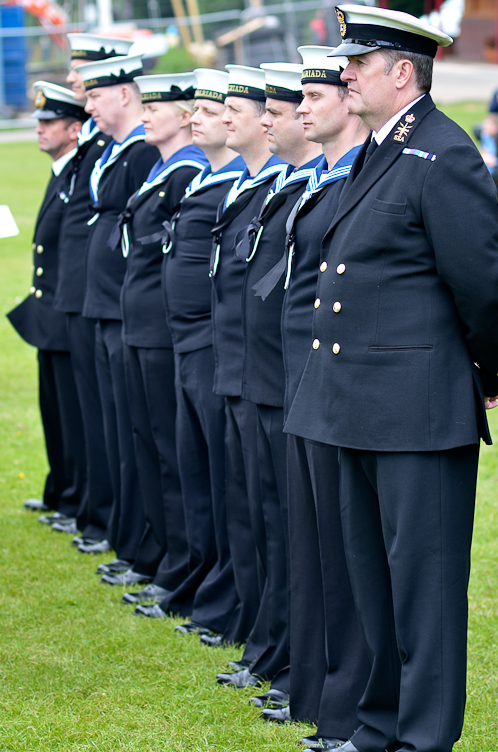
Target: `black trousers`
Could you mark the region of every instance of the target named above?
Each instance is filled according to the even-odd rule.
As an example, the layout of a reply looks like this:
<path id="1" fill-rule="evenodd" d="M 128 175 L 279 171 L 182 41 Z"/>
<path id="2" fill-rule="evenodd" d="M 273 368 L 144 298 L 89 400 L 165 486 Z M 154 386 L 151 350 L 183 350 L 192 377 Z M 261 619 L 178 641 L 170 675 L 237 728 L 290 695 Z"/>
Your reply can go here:
<path id="1" fill-rule="evenodd" d="M 141 348 L 124 345 L 127 390 L 144 512 L 147 523 L 137 554 L 134 567 L 135 571 L 153 576 L 155 584 L 173 592 L 182 584 L 189 574 L 189 561 L 184 511 L 176 450 L 175 426 L 176 412 L 176 400 L 174 382 L 174 356 L 172 348 Z"/>
<path id="2" fill-rule="evenodd" d="M 264 522 L 261 512 L 259 465 L 257 449 L 257 412 L 254 404 L 237 397 L 226 397 L 226 422 L 225 445 L 226 450 L 227 516 L 228 535 L 236 587 L 239 601 L 223 634 L 224 642 L 244 643 L 254 628 L 260 609 L 265 581 L 266 544 Z M 247 662 L 252 662 L 266 647 L 267 626 L 265 618 L 260 618 L 261 627 L 252 633 L 254 648 L 247 657 Z"/>
<path id="3" fill-rule="evenodd" d="M 251 666 L 251 673 L 272 681 L 289 663 L 289 590 L 288 565 L 289 551 L 288 528 L 286 436 L 283 432 L 283 412 L 281 408 L 257 405 L 257 451 L 261 489 L 260 498 L 262 506 L 261 513 L 264 521 L 266 546 L 266 576 L 265 589 L 267 638 L 265 649 L 257 655 Z M 249 642 L 244 655 L 252 648 Z"/>
<path id="4" fill-rule="evenodd" d="M 95 320 L 74 314 L 66 314 L 67 332 L 72 366 L 82 418 L 86 453 L 86 493 L 82 504 L 78 512 L 78 526 L 84 537 L 101 540 L 105 537 L 113 501 L 113 497 L 104 432 L 103 417 L 95 361 Z"/>
<path id="5" fill-rule="evenodd" d="M 137 548 L 144 529 L 144 517 L 139 485 L 130 416 L 130 410 L 125 380 L 123 350 L 121 335 L 122 323 L 116 320 L 99 320 L 96 326 L 96 338 L 95 345 L 96 367 L 103 414 L 105 436 L 114 500 L 108 525 L 107 536 L 119 559 L 135 561 Z"/>
<path id="6" fill-rule="evenodd" d="M 177 403 L 176 426 L 177 451 L 187 530 L 190 567 L 189 577 L 179 593 L 175 593 L 160 604 L 163 610 L 176 609 L 189 592 L 195 593 L 191 615 L 192 620 L 216 632 L 223 632 L 238 602 L 228 540 L 226 513 L 225 452 L 225 398 L 213 393 L 214 362 L 213 347 L 206 347 L 195 351 L 175 354 L 175 380 Z"/>
<path id="7" fill-rule="evenodd" d="M 75 517 L 85 493 L 86 473 L 86 461 L 82 422 L 69 352 L 38 350 L 39 376 L 39 402 L 49 466 L 43 496 L 44 503 L 52 509 L 71 517 Z"/>
<path id="8" fill-rule="evenodd" d="M 395 744 L 398 750 L 424 752 L 450 752 L 462 730 L 465 702 L 467 635 L 467 594 L 479 448 L 473 445 L 440 452 L 394 453 L 340 449 L 341 511 L 347 559 L 356 603 L 372 662 L 372 668 L 365 693 L 359 705 L 358 715 L 361 725 L 352 740 L 361 752 L 379 752 Z"/>
<path id="9" fill-rule="evenodd" d="M 344 551 L 339 502 L 339 472 L 337 447 L 316 444 L 296 436 L 288 435 L 288 478 L 291 591 L 290 653 L 290 705 L 292 718 L 317 723 L 317 734 L 347 740 L 358 726 L 356 708 L 365 688 L 370 669 L 370 665 L 355 609 Z"/>

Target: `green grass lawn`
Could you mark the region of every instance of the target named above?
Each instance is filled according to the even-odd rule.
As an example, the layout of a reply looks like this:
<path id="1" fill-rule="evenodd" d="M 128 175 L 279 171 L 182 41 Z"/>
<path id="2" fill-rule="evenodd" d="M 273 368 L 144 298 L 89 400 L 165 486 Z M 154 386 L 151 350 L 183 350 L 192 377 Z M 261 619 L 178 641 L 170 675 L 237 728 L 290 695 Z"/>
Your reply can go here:
<path id="1" fill-rule="evenodd" d="M 103 557 L 85 557 L 70 547 L 68 535 L 54 533 L 37 523 L 37 516 L 22 510 L 23 499 L 40 495 L 46 467 L 37 403 L 35 350 L 22 342 L 2 315 L 0 319 L 0 438 L 0 574 L 3 584 L 3 600 L 0 612 L 0 752 L 20 751 L 167 752 L 297 752 L 296 740 L 312 728 L 296 725 L 281 727 L 263 723 L 247 700 L 255 691 L 217 687 L 214 675 L 240 654 L 240 650 L 203 647 L 195 637 L 174 634 L 175 619 L 152 621 L 132 617 L 130 607 L 120 604 L 121 591 L 100 584 L 94 570 Z M 463 737 L 455 749 L 465 752 L 498 752 L 498 449 L 483 447 L 480 471 L 471 586 L 468 707 Z M 30 284 L 32 227 L 48 176 L 51 161 L 33 144 L 0 145 L 0 204 L 9 204 L 22 231 L 18 238 L 1 240 L 0 305 L 5 313 L 27 294 Z M 484 115 L 484 105 L 469 103 L 444 108 L 467 129 Z M 498 410 L 489 415 L 494 433 L 498 437 Z"/>

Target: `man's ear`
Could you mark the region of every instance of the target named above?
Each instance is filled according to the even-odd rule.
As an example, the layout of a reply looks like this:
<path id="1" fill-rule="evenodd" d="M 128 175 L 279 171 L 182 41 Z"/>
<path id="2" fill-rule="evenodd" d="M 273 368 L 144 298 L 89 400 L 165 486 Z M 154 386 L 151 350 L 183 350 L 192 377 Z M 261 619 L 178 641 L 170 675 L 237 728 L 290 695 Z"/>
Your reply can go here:
<path id="1" fill-rule="evenodd" d="M 68 134 L 71 141 L 75 142 L 75 145 L 77 145 L 78 138 L 78 134 L 81 129 L 82 125 L 82 121 L 74 121 L 69 125 L 68 129 Z"/>
<path id="2" fill-rule="evenodd" d="M 409 82 L 413 82 L 414 72 L 414 67 L 412 62 L 407 59 L 398 60 L 393 67 L 393 71 L 395 74 L 395 87 L 402 90 Z"/>

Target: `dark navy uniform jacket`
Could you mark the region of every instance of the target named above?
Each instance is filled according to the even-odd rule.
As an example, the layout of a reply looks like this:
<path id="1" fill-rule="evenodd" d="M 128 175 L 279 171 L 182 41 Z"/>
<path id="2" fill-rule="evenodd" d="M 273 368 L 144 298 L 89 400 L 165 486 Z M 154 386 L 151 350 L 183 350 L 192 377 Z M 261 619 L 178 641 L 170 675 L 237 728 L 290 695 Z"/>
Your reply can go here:
<path id="1" fill-rule="evenodd" d="M 307 173 L 322 157 L 318 157 L 302 167 L 300 171 L 302 178 L 285 186 L 269 201 L 255 225 L 256 232 L 261 232 L 254 255 L 250 254 L 242 291 L 242 307 L 244 350 L 242 397 L 255 403 L 282 408 L 284 399 L 285 381 L 282 352 L 281 321 L 282 305 L 285 291 L 282 277 L 265 299 L 258 295 L 253 288 L 285 255 L 286 223 L 288 215 L 303 192 L 309 177 Z"/>
<path id="2" fill-rule="evenodd" d="M 328 266 L 319 273 L 317 296 L 321 303 L 315 310 L 307 365 L 286 424 L 287 432 L 338 446 L 379 451 L 438 451 L 477 443 L 480 435 L 490 441 L 483 407 L 481 378 L 487 395 L 498 394 L 498 215 L 496 188 L 473 142 L 458 126 L 437 110 L 428 94 L 408 110 L 360 172 L 367 144 L 361 149 L 344 189 L 338 209 L 324 242 L 323 260 Z"/>
<path id="3" fill-rule="evenodd" d="M 59 175 L 52 174 L 37 219 L 33 241 L 33 277 L 29 296 L 7 316 L 14 327 L 25 341 L 41 350 L 50 350 L 63 351 L 68 350 L 66 330 L 66 315 L 52 308 L 57 281 L 59 253 L 59 236 L 62 220 L 66 205 L 60 196 L 72 169 L 72 160 L 69 160 Z"/>
<path id="4" fill-rule="evenodd" d="M 244 278 L 247 266 L 246 257 L 243 252 L 238 255 L 237 248 L 243 237 L 246 228 L 253 219 L 259 216 L 263 203 L 276 176 L 275 172 L 265 180 L 253 188 L 242 193 L 222 214 L 213 231 L 216 243 L 220 245 L 218 266 L 215 271 L 215 259 L 212 259 L 213 303 L 213 340 L 215 360 L 214 392 L 221 395 L 240 397 L 242 393 L 243 341 L 241 298 Z M 272 166 L 284 168 L 285 164 L 275 157 L 271 157 L 260 172 Z"/>
<path id="5" fill-rule="evenodd" d="M 121 308 L 123 320 L 123 339 L 126 344 L 137 347 L 172 347 L 171 335 L 167 324 L 161 288 L 161 269 L 163 258 L 162 222 L 170 220 L 189 183 L 207 163 L 204 153 L 194 145 L 178 150 L 164 165 L 176 167 L 167 176 L 164 181 L 147 190 L 140 191 L 130 198 L 126 208 L 128 218 L 124 230 L 124 240 L 128 239 L 129 247 L 126 273 L 121 293 Z"/>
<path id="6" fill-rule="evenodd" d="M 159 155 L 156 147 L 145 143 L 142 139 L 130 143 L 121 153 L 118 159 L 107 168 L 103 174 L 98 187 L 98 204 L 94 205 L 94 210 L 99 213 L 96 221 L 92 224 L 87 246 L 85 299 L 82 314 L 91 318 L 121 320 L 120 302 L 120 292 L 126 269 L 126 261 L 119 247 L 112 251 L 108 243 L 111 233 L 130 196 L 142 186 Z"/>
<path id="7" fill-rule="evenodd" d="M 101 156 L 111 138 L 97 131 L 92 138 L 81 145 L 72 161 L 72 169 L 62 190 L 65 195 L 66 206 L 60 229 L 59 242 L 59 268 L 57 286 L 53 304 L 55 309 L 69 313 L 81 313 L 83 308 L 85 285 L 86 247 L 91 228 L 87 223 L 95 212 L 91 205 L 89 182 L 90 176 L 95 163 Z"/>
<path id="8" fill-rule="evenodd" d="M 336 173 L 334 181 L 327 183 L 310 197 L 299 209 L 295 217 L 289 240 L 295 246 L 291 261 L 291 272 L 283 302 L 281 324 L 285 378 L 285 395 L 284 412 L 286 416 L 293 400 L 306 365 L 312 328 L 312 324 L 322 240 L 336 211 L 347 174 L 347 167 L 351 167 L 360 147 L 354 147 L 335 164 L 331 172 Z"/>
<path id="9" fill-rule="evenodd" d="M 231 178 L 231 182 L 225 181 L 209 185 L 182 200 L 179 215 L 175 222 L 174 239 L 171 249 L 164 256 L 162 271 L 162 283 L 168 322 L 175 352 L 180 353 L 190 352 L 212 345 L 213 337 L 211 315 L 211 281 L 209 275 L 209 264 L 212 247 L 212 237 L 211 232 L 216 220 L 218 206 L 225 196 L 235 178 Z M 237 172 L 239 176 L 245 167 L 242 157 L 237 157 L 214 175 Z"/>

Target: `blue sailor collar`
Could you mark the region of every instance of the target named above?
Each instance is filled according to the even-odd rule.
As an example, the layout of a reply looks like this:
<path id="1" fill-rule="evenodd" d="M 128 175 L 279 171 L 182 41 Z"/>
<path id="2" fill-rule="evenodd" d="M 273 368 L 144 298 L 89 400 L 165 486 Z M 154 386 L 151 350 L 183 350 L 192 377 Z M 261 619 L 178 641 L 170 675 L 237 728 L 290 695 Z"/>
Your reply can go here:
<path id="1" fill-rule="evenodd" d="M 97 133 L 99 133 L 99 129 L 95 122 L 93 116 L 90 119 L 84 122 L 78 134 L 78 147 L 80 147 L 87 142 L 92 140 Z"/>
<path id="2" fill-rule="evenodd" d="M 117 161 L 121 154 L 134 142 L 145 140 L 145 133 L 144 126 L 141 124 L 130 132 L 123 142 L 118 143 L 113 139 L 109 144 L 102 155 L 96 162 L 90 177 L 90 190 L 96 213 L 87 223 L 89 225 L 93 224 L 98 218 L 99 214 L 98 209 L 98 190 L 100 181 L 106 169 Z"/>
<path id="3" fill-rule="evenodd" d="M 265 164 L 255 177 L 251 177 L 247 167 L 242 174 L 229 191 L 224 202 L 223 209 L 226 210 L 241 194 L 267 180 L 269 177 L 274 176 L 287 169 L 288 165 L 277 157 L 274 154 Z"/>
<path id="4" fill-rule="evenodd" d="M 177 169 L 187 166 L 196 168 L 201 172 L 210 165 L 203 151 L 195 146 L 190 144 L 178 150 L 165 162 L 161 159 L 153 166 L 149 175 L 139 191 L 138 195 L 142 195 L 143 193 L 164 182 L 167 177 Z"/>
<path id="5" fill-rule="evenodd" d="M 324 161 L 323 155 L 319 155 L 305 164 L 298 168 L 288 165 L 287 170 L 281 172 L 274 182 L 270 191 L 273 196 L 285 187 L 290 184 L 298 182 L 308 181 L 314 173 L 318 164 Z"/>
<path id="6" fill-rule="evenodd" d="M 198 192 L 207 188 L 212 185 L 239 179 L 246 168 L 245 164 L 242 158 L 238 156 L 218 170 L 213 173 L 209 164 L 205 167 L 203 171 L 194 178 L 186 189 L 184 198 L 187 198 Z"/>

